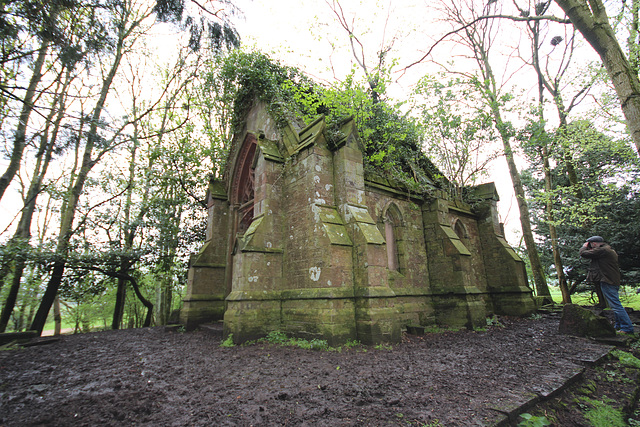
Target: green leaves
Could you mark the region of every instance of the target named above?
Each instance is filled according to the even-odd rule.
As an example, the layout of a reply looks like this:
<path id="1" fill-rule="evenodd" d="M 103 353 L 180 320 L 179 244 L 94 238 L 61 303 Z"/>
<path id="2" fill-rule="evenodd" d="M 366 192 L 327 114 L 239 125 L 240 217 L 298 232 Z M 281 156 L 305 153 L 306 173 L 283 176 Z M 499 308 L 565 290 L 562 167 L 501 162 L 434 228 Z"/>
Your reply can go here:
<path id="1" fill-rule="evenodd" d="M 236 49 L 223 59 L 218 69 L 212 69 L 208 80 L 219 79 L 222 85 L 222 93 L 225 98 L 233 101 L 232 129 L 237 130 L 246 113 L 256 99 L 266 102 L 278 125 L 284 126 L 287 119 L 294 119 L 299 112 L 306 113 L 303 107 L 312 108 L 313 101 L 306 100 L 300 106 L 295 100 L 305 99 L 302 91 L 293 91 L 291 83 L 312 92 L 313 84 L 297 69 L 281 65 L 271 59 L 265 54 L 258 52 L 246 52 Z"/>
<path id="2" fill-rule="evenodd" d="M 277 125 L 284 126 L 290 121 L 303 120 L 307 125 L 320 114 L 325 115 L 329 125 L 328 136 L 334 143 L 342 137 L 339 129 L 345 118 L 352 117 L 356 122 L 360 138 L 364 145 L 366 166 L 369 170 L 384 174 L 403 183 L 409 190 L 422 192 L 430 191 L 434 184 L 434 176 L 439 172 L 422 153 L 422 131 L 416 120 L 403 113 L 400 106 L 382 101 L 388 78 L 386 72 L 378 71 L 376 75 L 375 97 L 369 81 L 358 81 L 355 77 L 355 69 L 344 80 L 330 87 L 323 86 L 313 82 L 300 70 L 282 65 L 260 52 L 246 52 L 237 50 L 212 65 L 206 74 L 204 92 L 214 87 L 220 100 L 233 105 L 230 122 L 232 131 L 240 129 L 246 114 L 256 100 L 265 102 Z"/>
<path id="3" fill-rule="evenodd" d="M 424 144 L 427 154 L 439 167 L 449 179 L 449 188 L 452 196 L 458 198 L 462 197 L 464 187 L 475 183 L 482 177 L 486 176 L 489 163 L 498 155 L 492 144 L 498 138 L 491 113 L 483 107 L 483 94 L 475 79 L 458 78 L 445 80 L 445 76 L 441 75 L 437 77 L 427 76 L 422 79 L 416 90 L 417 107 L 421 114 L 421 124 L 424 131 Z"/>
<path id="4" fill-rule="evenodd" d="M 640 244 L 637 237 L 640 233 L 640 203 L 638 196 L 640 189 L 640 164 L 627 137 L 616 138 L 614 134 L 606 134 L 598 130 L 593 123 L 580 119 L 551 133 L 542 132 L 543 124 L 533 121 L 518 135 L 532 166 L 523 173 L 523 182 L 527 188 L 531 208 L 538 235 L 545 236 L 543 245 L 547 250 L 550 246 L 547 216 L 543 213 L 546 206 L 552 203 L 554 223 L 559 235 L 559 246 L 563 260 L 569 265 L 580 265 L 576 250 L 588 236 L 597 234 L 605 237 L 618 253 L 624 282 L 637 284 L 637 273 L 640 269 Z M 539 152 L 544 149 L 548 150 L 552 185 L 551 190 L 545 190 Z M 574 168 L 578 181 L 573 183 L 569 176 L 569 167 Z M 543 256 L 547 256 L 549 251 L 543 250 Z M 554 263 L 548 258 L 547 264 Z"/>

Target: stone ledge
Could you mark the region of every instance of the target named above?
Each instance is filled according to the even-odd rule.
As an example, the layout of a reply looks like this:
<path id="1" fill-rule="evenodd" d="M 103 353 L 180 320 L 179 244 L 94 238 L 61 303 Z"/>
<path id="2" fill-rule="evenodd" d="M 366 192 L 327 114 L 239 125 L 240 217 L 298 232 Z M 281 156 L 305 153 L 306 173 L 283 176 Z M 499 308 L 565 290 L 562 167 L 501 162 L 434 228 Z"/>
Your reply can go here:
<path id="1" fill-rule="evenodd" d="M 183 302 L 192 302 L 215 301 L 224 301 L 225 297 L 223 293 L 217 294 L 196 294 L 188 295 L 183 298 Z"/>
<path id="2" fill-rule="evenodd" d="M 567 388 L 578 381 L 582 378 L 586 368 L 576 365 L 571 370 L 563 372 L 563 374 L 549 375 L 540 379 L 543 382 L 539 384 L 533 384 L 529 391 L 520 398 L 508 403 L 505 407 L 493 406 L 487 408 L 503 414 L 492 426 L 497 427 L 509 427 L 517 424 L 519 420 L 519 416 L 534 406 L 555 397 Z M 591 364 L 598 364 L 604 360 L 608 355 L 612 348 L 610 347 L 601 352 L 597 352 L 590 357 L 586 357 L 585 362 Z M 584 362 L 582 360 L 577 363 Z"/>

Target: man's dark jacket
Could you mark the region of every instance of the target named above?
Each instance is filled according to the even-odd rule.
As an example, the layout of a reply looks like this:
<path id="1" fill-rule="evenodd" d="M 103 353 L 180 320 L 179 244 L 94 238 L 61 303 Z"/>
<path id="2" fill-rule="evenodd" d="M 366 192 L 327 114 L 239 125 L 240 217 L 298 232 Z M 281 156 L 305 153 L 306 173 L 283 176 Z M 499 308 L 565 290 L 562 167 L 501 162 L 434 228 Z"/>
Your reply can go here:
<path id="1" fill-rule="evenodd" d="M 598 283 L 602 281 L 615 286 L 620 286 L 620 273 L 618 265 L 618 255 L 607 243 L 591 243 L 592 248 L 581 247 L 579 253 L 582 257 L 590 259 L 590 265 L 588 269 L 587 282 L 592 283 Z"/>

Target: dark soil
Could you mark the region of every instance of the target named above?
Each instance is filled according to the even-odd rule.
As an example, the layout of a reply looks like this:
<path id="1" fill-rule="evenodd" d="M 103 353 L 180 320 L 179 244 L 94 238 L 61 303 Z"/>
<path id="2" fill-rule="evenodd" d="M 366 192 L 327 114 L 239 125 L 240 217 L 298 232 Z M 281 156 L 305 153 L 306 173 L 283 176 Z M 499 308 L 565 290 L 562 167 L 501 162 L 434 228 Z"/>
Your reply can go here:
<path id="1" fill-rule="evenodd" d="M 427 334 L 423 336 L 405 335 L 402 343 L 392 346 L 343 348 L 339 351 L 320 351 L 262 343 L 228 348 L 220 346 L 221 338 L 203 330 L 185 333 L 157 328 L 101 332 L 65 336 L 56 342 L 0 352 L 0 426 L 120 426 L 125 425 L 172 426 L 370 426 L 388 425 L 457 426 L 506 425 L 509 412 L 515 421 L 522 410 L 561 421 L 561 426 L 580 425 L 580 405 L 563 405 L 561 400 L 587 379 L 597 383 L 590 375 L 604 370 L 603 365 L 587 365 L 607 353 L 612 347 L 584 339 L 557 334 L 559 317 L 546 315 L 539 319 L 500 318 L 502 326 L 493 326 L 482 332 L 464 331 Z M 638 385 L 627 380 L 616 383 L 603 380 L 610 399 L 620 398 L 613 390 L 624 392 L 627 400 Z M 547 396 L 575 376 L 583 378 L 554 398 Z M 591 391 L 591 398 L 597 398 L 603 391 Z M 634 409 L 627 402 L 627 412 Z"/>

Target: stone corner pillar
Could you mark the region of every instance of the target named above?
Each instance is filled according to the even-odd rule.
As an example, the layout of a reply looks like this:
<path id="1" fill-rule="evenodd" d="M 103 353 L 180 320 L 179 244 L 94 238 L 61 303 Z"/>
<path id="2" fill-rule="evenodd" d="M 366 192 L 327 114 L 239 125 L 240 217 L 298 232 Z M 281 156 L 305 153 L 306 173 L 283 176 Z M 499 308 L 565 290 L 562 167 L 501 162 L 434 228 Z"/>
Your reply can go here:
<path id="1" fill-rule="evenodd" d="M 497 203 L 499 199 L 493 182 L 470 189 L 470 194 L 475 201 L 474 211 L 478 217 L 478 227 L 483 253 L 489 295 L 495 314 L 522 316 L 528 315 L 536 311 L 537 307 L 532 291 L 528 284 L 525 263 L 505 239 L 503 226 L 499 222 L 497 210 Z"/>
<path id="2" fill-rule="evenodd" d="M 469 251 L 452 228 L 450 222 L 449 202 L 441 193 L 438 197 L 423 205 L 423 215 L 424 233 L 429 266 L 430 280 L 436 323 L 443 325 L 457 327 L 466 327 L 471 329 L 486 326 L 486 307 L 482 294 L 474 284 L 472 278 L 472 257 Z"/>
<path id="3" fill-rule="evenodd" d="M 186 295 L 183 300 L 183 306 L 180 312 L 180 322 L 185 325 L 187 330 L 191 330 L 204 323 L 218 321 L 223 319 L 225 307 L 226 285 L 226 269 L 229 233 L 229 208 L 224 189 L 220 181 L 211 180 L 208 195 L 208 218 L 206 235 L 207 239 L 200 252 L 190 257 L 190 262 Z"/>
<path id="4" fill-rule="evenodd" d="M 354 288 L 356 329 L 358 340 L 366 344 L 374 344 L 382 342 L 399 342 L 401 335 L 401 326 L 396 305 L 396 296 L 389 286 L 388 280 L 386 242 L 370 214 L 365 197 L 364 161 L 363 148 L 352 120 L 342 125 L 341 131 L 346 136 L 340 143 L 333 147 L 334 171 L 336 202 L 340 213 L 345 220 L 346 226 L 353 244 Z"/>

